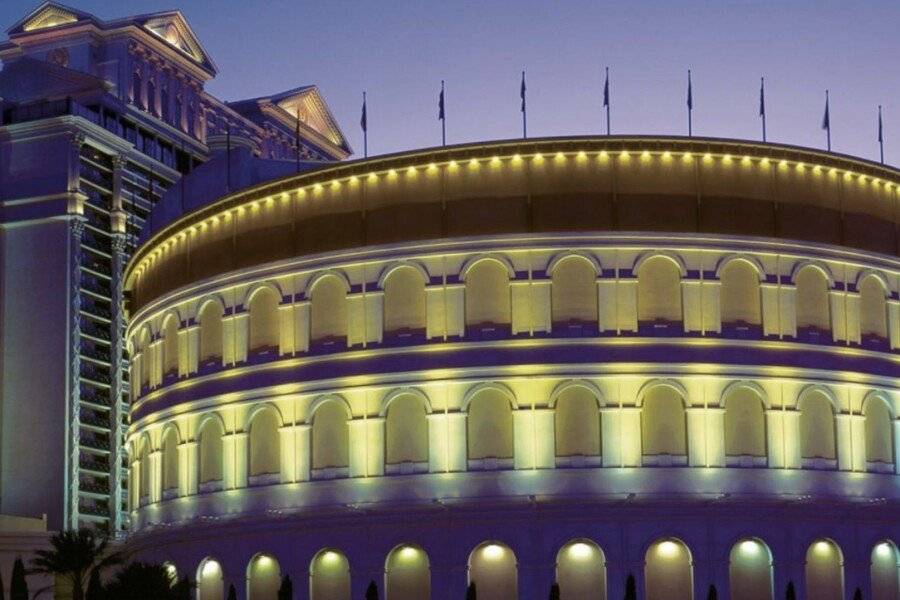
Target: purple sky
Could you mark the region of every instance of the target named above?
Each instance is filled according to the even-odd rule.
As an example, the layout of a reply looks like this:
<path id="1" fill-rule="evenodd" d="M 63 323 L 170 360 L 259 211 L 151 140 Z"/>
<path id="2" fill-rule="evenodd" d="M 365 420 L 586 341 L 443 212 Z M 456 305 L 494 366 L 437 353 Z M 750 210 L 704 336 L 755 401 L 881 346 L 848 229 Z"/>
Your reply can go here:
<path id="1" fill-rule="evenodd" d="M 602 67 L 611 66 L 612 133 L 686 134 L 686 69 L 693 69 L 694 134 L 757 139 L 760 135 L 758 112 L 759 77 L 765 74 L 769 141 L 823 147 L 826 138 L 821 128 L 825 89 L 830 87 L 833 150 L 878 160 L 876 105 L 884 105 L 886 161 L 900 163 L 900 36 L 895 32 L 900 13 L 898 1 L 653 1 L 435 1 L 180 0 L 181 8 L 221 71 L 208 90 L 227 100 L 267 94 L 308 83 L 317 83 L 359 156 L 363 152 L 359 120 L 362 89 L 369 91 L 369 154 L 376 154 L 440 144 L 440 123 L 436 120 L 439 80 L 446 79 L 448 143 L 515 137 L 521 134 L 518 91 L 521 68 L 528 70 L 529 136 L 602 133 Z M 73 0 L 72 5 L 106 18 L 173 8 L 179 0 Z M 0 4 L 0 21 L 8 27 L 36 5 L 32 0 L 6 0 Z"/>

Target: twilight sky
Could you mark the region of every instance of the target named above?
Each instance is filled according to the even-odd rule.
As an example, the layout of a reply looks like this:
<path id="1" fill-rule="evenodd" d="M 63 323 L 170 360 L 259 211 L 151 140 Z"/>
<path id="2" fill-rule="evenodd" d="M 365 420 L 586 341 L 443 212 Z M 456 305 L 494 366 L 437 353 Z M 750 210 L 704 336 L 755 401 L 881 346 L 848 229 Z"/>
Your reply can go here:
<path id="1" fill-rule="evenodd" d="M 900 10 L 898 0 L 824 1 L 635 0 L 626 2 L 544 0 L 495 1 L 201 0 L 69 0 L 72 5 L 104 19 L 180 7 L 221 71 L 207 89 L 226 100 L 257 96 L 311 83 L 317 83 L 358 155 L 363 154 L 359 120 L 362 89 L 368 90 L 370 155 L 440 144 L 437 97 L 441 79 L 446 79 L 448 143 L 521 136 L 518 92 L 521 68 L 527 68 L 529 132 L 530 137 L 603 132 L 602 68 L 611 66 L 612 133 L 686 134 L 686 69 L 693 69 L 694 135 L 759 139 L 758 96 L 760 75 L 765 75 L 769 141 L 824 147 L 826 137 L 820 128 L 826 88 L 830 88 L 833 150 L 877 160 L 877 104 L 884 105 L 886 162 L 900 163 L 900 38 L 896 31 Z M 33 0 L 4 0 L 0 5 L 0 21 L 6 28 L 35 7 Z"/>

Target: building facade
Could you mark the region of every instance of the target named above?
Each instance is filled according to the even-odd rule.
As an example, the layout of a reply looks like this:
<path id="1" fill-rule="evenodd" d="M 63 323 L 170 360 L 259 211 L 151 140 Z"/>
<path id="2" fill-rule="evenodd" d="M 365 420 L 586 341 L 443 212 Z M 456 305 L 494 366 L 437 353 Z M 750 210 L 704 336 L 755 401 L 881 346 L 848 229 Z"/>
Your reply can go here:
<path id="1" fill-rule="evenodd" d="M 124 329 L 122 271 L 152 210 L 170 190 L 167 202 L 187 207 L 194 198 L 349 156 L 350 149 L 315 86 L 307 86 L 272 96 L 227 103 L 203 90 L 218 70 L 181 14 L 175 10 L 108 21 L 54 2 L 45 2 L 8 30 L 8 39 L 0 45 L 0 113 L 0 306 L 3 326 L 0 330 L 0 403 L 2 410 L 0 442 L 0 514 L 45 519 L 50 530 L 96 524 L 122 528 L 127 462 L 122 450 L 130 396 Z"/>
<path id="2" fill-rule="evenodd" d="M 130 470 L 131 549 L 197 580 L 199 599 L 220 600 L 231 583 L 241 598 L 274 598 L 281 575 L 291 575 L 300 599 L 341 600 L 361 597 L 371 580 L 389 600 L 457 599 L 474 583 L 480 600 L 538 600 L 557 582 L 564 600 L 622 598 L 632 580 L 640 598 L 676 600 L 706 597 L 711 587 L 732 599 L 784 598 L 789 586 L 803 599 L 898 597 L 898 493 L 900 326 L 899 171 L 858 159 L 794 147 L 719 139 L 647 137 L 571 138 L 486 143 L 417 151 L 327 166 L 234 192 L 149 227 L 125 274 L 130 316 L 125 342 L 132 364 L 131 424 L 127 436 Z"/>

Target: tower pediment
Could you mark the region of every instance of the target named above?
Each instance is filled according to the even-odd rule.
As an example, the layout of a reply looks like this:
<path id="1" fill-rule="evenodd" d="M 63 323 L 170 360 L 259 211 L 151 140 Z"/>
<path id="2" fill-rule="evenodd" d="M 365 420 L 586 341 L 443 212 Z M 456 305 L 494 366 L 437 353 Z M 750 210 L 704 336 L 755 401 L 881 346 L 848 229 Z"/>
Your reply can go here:
<path id="1" fill-rule="evenodd" d="M 174 11 L 165 13 L 157 13 L 140 20 L 140 25 L 169 45 L 199 64 L 215 71 L 214 64 L 203 48 L 198 39 L 180 12 Z"/>
<path id="2" fill-rule="evenodd" d="M 53 28 L 74 23 L 94 20 L 91 15 L 56 2 L 44 2 L 24 18 L 8 29 L 7 33 L 11 35 Z"/>

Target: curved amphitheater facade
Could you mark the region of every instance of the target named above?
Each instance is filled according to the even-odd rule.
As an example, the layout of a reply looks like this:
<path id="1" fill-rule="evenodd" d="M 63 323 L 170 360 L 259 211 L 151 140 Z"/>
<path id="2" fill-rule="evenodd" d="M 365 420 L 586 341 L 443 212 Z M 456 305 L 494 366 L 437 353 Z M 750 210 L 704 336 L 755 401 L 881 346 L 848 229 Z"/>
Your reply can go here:
<path id="1" fill-rule="evenodd" d="M 197 580 L 199 598 L 220 600 L 232 582 L 241 598 L 273 599 L 281 574 L 290 574 L 301 599 L 338 600 L 361 597 L 370 579 L 389 600 L 456 599 L 475 581 L 479 600 L 538 600 L 558 581 L 563 600 L 622 598 L 631 574 L 640 597 L 673 600 L 705 597 L 710 586 L 732 599 L 783 598 L 790 582 L 802 599 L 849 599 L 858 586 L 871 599 L 898 598 L 898 443 L 900 432 L 899 172 L 861 160 L 787 146 L 698 138 L 612 137 L 500 142 L 432 149 L 332 165 L 233 194 L 155 228 L 128 267 L 133 402 L 129 433 L 132 548 Z"/>

